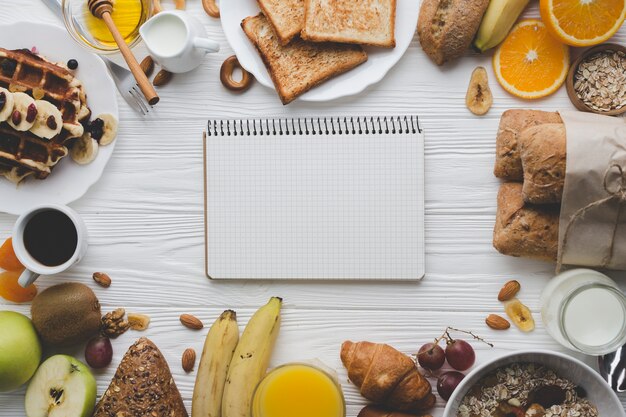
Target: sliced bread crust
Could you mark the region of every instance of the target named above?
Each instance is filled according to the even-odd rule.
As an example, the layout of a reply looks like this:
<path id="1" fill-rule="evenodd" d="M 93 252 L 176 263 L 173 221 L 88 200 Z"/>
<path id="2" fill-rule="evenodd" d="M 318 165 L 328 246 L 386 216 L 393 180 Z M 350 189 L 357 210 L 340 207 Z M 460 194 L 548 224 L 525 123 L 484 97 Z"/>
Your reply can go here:
<path id="1" fill-rule="evenodd" d="M 390 48 L 396 47 L 395 34 L 396 0 L 305 0 L 305 13 L 304 26 L 300 34 L 303 39 L 315 42 L 335 42 L 366 45 Z"/>
<path id="2" fill-rule="evenodd" d="M 304 0 L 257 0 L 260 8 L 272 25 L 282 45 L 286 45 L 295 37 L 299 35 L 304 25 Z"/>
<path id="3" fill-rule="evenodd" d="M 306 42 L 300 39 L 296 39 L 286 46 L 281 45 L 268 20 L 262 13 L 243 20 L 241 25 L 245 33 L 258 50 L 268 70 L 283 104 L 287 104 L 310 89 L 331 78 L 354 68 L 367 60 L 367 54 L 360 46 L 323 43 L 318 44 Z"/>

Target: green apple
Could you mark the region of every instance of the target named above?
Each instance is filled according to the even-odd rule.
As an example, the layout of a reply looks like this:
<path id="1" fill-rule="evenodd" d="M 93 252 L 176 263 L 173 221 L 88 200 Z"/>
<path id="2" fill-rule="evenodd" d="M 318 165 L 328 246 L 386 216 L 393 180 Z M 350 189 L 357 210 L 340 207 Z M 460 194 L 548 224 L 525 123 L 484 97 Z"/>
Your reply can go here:
<path id="1" fill-rule="evenodd" d="M 19 313 L 11 311 L 0 311 L 0 392 L 13 390 L 17 388 L 28 381 L 37 369 L 41 360 L 42 352 L 42 348 L 33 324 L 29 318 Z"/>
<path id="2" fill-rule="evenodd" d="M 25 408 L 27 417 L 88 417 L 92 415 L 96 400 L 96 382 L 94 377 L 87 367 L 80 361 L 68 355 L 56 355 L 49 358 L 42 363 L 30 382 L 25 397 Z"/>

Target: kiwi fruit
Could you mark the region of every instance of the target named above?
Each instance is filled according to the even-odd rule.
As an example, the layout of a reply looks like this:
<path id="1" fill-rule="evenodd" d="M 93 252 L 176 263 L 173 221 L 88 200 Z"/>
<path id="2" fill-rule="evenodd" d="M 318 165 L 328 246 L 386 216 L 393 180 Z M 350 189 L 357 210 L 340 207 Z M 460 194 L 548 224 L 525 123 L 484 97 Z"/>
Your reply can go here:
<path id="1" fill-rule="evenodd" d="M 93 291 L 84 284 L 76 283 L 65 283 L 52 286 L 38 294 L 33 301 L 31 308 L 32 321 L 43 342 L 48 345 L 59 346 L 67 346 L 82 343 L 99 331 L 101 322 L 101 310 L 99 301 Z"/>

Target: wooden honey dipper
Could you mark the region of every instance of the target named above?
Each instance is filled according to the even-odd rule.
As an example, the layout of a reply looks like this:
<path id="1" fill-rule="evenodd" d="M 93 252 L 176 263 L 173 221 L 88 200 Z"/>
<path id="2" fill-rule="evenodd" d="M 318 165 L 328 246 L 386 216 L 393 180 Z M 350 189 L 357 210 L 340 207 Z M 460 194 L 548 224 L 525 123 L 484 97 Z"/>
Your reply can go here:
<path id="1" fill-rule="evenodd" d="M 111 16 L 113 9 L 113 5 L 112 0 L 89 0 L 88 5 L 89 9 L 94 16 L 103 20 L 113 37 L 118 46 L 120 51 L 129 67 L 141 90 L 150 105 L 154 105 L 159 102 L 159 97 L 134 56 L 116 26 Z"/>

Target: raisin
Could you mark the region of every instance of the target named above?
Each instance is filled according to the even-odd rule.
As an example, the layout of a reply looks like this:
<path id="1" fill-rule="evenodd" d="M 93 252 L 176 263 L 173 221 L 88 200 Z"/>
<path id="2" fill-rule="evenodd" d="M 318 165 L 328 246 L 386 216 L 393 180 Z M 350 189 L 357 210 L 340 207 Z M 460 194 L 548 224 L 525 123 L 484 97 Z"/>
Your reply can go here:
<path id="1" fill-rule="evenodd" d="M 0 92 L 0 109 L 1 111 L 4 107 L 6 103 L 6 93 L 4 92 Z"/>
<path id="2" fill-rule="evenodd" d="M 38 111 L 36 105 L 33 103 L 28 106 L 27 111 L 26 120 L 29 124 L 30 123 L 34 122 L 35 119 Z"/>
<path id="3" fill-rule="evenodd" d="M 17 126 L 18 125 L 21 123 L 22 117 L 21 113 L 17 110 L 13 111 L 11 118 L 13 124 Z"/>
<path id="4" fill-rule="evenodd" d="M 55 129 L 58 127 L 55 117 L 51 115 L 51 116 L 48 117 L 46 121 L 46 124 L 49 128 L 54 130 Z"/>
<path id="5" fill-rule="evenodd" d="M 96 118 L 91 122 L 90 127 L 90 131 L 92 138 L 96 140 L 100 140 L 103 135 L 104 131 L 104 122 L 101 118 Z"/>

